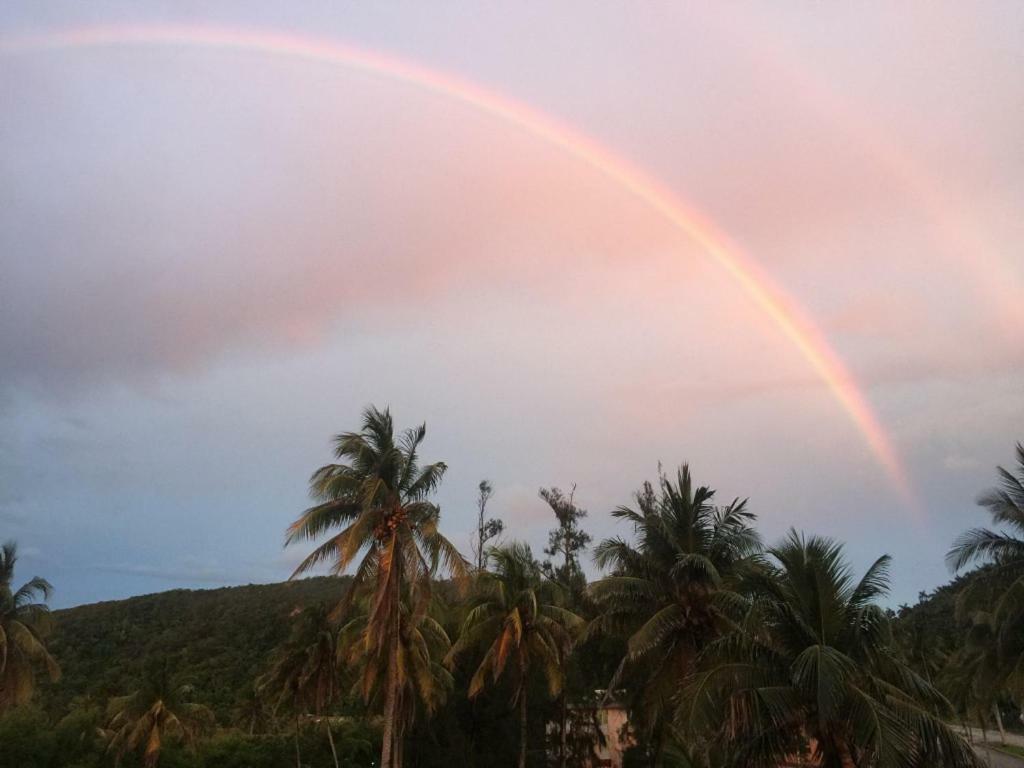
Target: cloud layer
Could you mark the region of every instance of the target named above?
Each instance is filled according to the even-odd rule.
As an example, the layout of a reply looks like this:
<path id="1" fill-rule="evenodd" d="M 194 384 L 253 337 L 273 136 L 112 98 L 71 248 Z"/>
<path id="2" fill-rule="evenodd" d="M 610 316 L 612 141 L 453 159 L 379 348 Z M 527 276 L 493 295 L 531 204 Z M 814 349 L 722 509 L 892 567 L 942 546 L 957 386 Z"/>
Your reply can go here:
<path id="1" fill-rule="evenodd" d="M 615 530 L 606 514 L 657 466 L 687 459 L 726 496 L 751 495 L 770 536 L 795 523 L 849 538 L 858 558 L 877 555 L 863 523 L 887 524 L 905 596 L 943 580 L 942 550 L 971 517 L 973 498 L 1018 438 L 1024 343 L 1012 309 L 1021 307 L 1024 107 L 1019 81 L 1018 10 L 994 7 L 964 22 L 957 7 L 926 4 L 868 17 L 835 7 L 810 18 L 796 10 L 644 8 L 625 17 L 609 7 L 507 8 L 459 12 L 356 8 L 301 12 L 287 28 L 391 51 L 483 82 L 577 124 L 645 168 L 710 215 L 808 309 L 863 385 L 926 497 L 934 557 L 920 561 L 918 536 L 852 428 L 791 346 L 693 244 L 593 171 L 507 125 L 442 98 L 364 74 L 235 52 L 124 48 L 25 55 L 3 60 L 0 132 L 0 524 L 36 552 L 25 566 L 55 575 L 64 604 L 178 584 L 284 577 L 280 532 L 304 502 L 304 479 L 326 457 L 327 436 L 351 427 L 366 402 L 392 403 L 401 421 L 429 420 L 431 451 L 454 467 L 442 497 L 449 529 L 462 536 L 471 526 L 472 490 L 483 475 L 496 482 L 495 508 L 518 535 L 540 545 L 547 523 L 536 487 L 577 483 L 598 537 Z M 200 20 L 177 8 L 151 19 L 115 4 L 0 12 L 3 33 L 65 24 L 168 20 L 285 28 L 275 5 L 231 4 Z"/>

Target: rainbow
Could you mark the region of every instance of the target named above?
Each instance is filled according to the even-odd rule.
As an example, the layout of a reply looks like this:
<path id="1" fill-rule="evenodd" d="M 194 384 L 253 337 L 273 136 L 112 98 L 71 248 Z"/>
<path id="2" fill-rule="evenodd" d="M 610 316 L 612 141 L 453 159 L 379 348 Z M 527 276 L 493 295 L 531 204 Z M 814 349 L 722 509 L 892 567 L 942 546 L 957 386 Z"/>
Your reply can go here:
<path id="1" fill-rule="evenodd" d="M 722 19 L 721 23 L 745 50 L 758 54 L 758 67 L 771 67 L 793 85 L 793 93 L 831 121 L 837 129 L 853 137 L 910 196 L 928 218 L 933 245 L 945 258 L 969 269 L 969 284 L 978 295 L 978 306 L 990 312 L 997 323 L 996 330 L 1009 341 L 1017 343 L 1024 339 L 1024 305 L 1018 300 L 1024 285 L 1024 273 L 993 245 L 964 202 L 955 198 L 949 186 L 936 178 L 933 171 L 916 161 L 912 154 L 885 132 L 866 106 L 852 101 L 849 93 L 832 87 L 818 74 L 820 69 L 798 55 L 793 47 L 768 33 L 769 26 L 758 22 L 755 34 L 744 21 L 752 9 L 746 8 L 739 14 L 731 4 L 720 3 L 706 6 Z M 947 19 L 947 24 L 954 28 L 959 20 Z"/>
<path id="2" fill-rule="evenodd" d="M 207 26 L 162 24 L 93 26 L 0 37 L 0 56 L 66 49 L 113 46 L 158 45 L 226 49 L 284 57 L 337 66 L 404 83 L 467 106 L 517 128 L 576 159 L 651 209 L 700 247 L 771 320 L 833 394 L 909 507 L 916 508 L 909 479 L 888 437 L 849 370 L 810 319 L 749 257 L 707 218 L 682 200 L 666 185 L 576 129 L 533 108 L 460 77 L 393 56 L 327 40 L 262 30 Z"/>

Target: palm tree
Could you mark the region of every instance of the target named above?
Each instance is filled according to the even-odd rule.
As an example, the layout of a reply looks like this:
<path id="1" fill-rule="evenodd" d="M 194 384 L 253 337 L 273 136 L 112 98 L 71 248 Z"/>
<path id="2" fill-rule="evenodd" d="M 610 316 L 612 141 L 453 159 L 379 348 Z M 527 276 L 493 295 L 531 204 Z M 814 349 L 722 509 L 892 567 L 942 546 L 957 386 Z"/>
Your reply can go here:
<path id="1" fill-rule="evenodd" d="M 978 504 L 988 510 L 994 524 L 1008 527 L 1013 533 L 1006 533 L 978 527 L 967 531 L 957 538 L 946 559 L 955 572 L 973 563 L 991 563 L 998 568 L 1012 571 L 1015 576 L 1024 579 L 1024 444 L 1017 442 L 1016 449 L 1018 468 L 1017 476 L 1002 467 L 996 467 L 1000 478 L 999 486 L 986 492 L 979 497 Z"/>
<path id="2" fill-rule="evenodd" d="M 636 508 L 621 506 L 611 514 L 633 524 L 634 543 L 619 537 L 603 540 L 595 550 L 595 560 L 602 569 L 610 568 L 612 573 L 589 587 L 599 613 L 586 632 L 628 637 L 626 653 L 607 691 L 612 696 L 625 673 L 640 674 L 633 718 L 657 763 L 667 743 L 671 704 L 681 682 L 689 675 L 700 649 L 730 627 L 724 607 L 743 573 L 756 564 L 761 542 L 751 524 L 755 517 L 739 499 L 724 507 L 713 506 L 714 491 L 706 486 L 695 487 L 687 464 L 681 466 L 674 482 L 660 471 L 657 490 L 649 481 L 635 494 Z"/>
<path id="3" fill-rule="evenodd" d="M 43 601 L 49 599 L 53 587 L 41 577 L 34 577 L 15 591 L 12 586 L 17 556 L 17 547 L 14 541 L 8 541 L 0 549 L 0 712 L 28 701 L 35 690 L 35 677 L 38 667 L 44 667 L 51 681 L 56 681 L 60 676 L 60 667 L 46 647 L 45 640 L 52 627 L 48 608 Z"/>
<path id="4" fill-rule="evenodd" d="M 971 672 L 971 696 L 979 722 L 984 723 L 987 718 L 985 713 L 990 712 L 994 715 L 996 726 L 999 731 L 1001 743 L 1006 743 L 1005 731 L 999 707 L 999 699 L 1006 689 L 1010 671 L 1003 665 L 1002 652 L 997 617 L 990 613 L 980 611 L 973 613 L 965 642 L 953 664 Z"/>
<path id="5" fill-rule="evenodd" d="M 557 604 L 562 592 L 555 583 L 544 579 L 528 545 L 514 542 L 489 549 L 488 558 L 494 565 L 495 571 L 479 573 L 477 584 L 477 592 L 458 639 L 448 657 L 450 663 L 469 649 L 487 647 L 470 683 L 468 696 L 475 699 L 489 682 L 494 683 L 507 675 L 513 684 L 512 703 L 519 705 L 520 737 L 519 768 L 525 768 L 527 751 L 527 688 L 533 671 L 542 672 L 552 698 L 560 693 L 564 682 L 566 659 L 571 647 L 574 631 L 582 625 L 582 618 Z"/>
<path id="6" fill-rule="evenodd" d="M 232 713 L 233 720 L 237 726 L 244 730 L 251 736 L 258 733 L 266 733 L 273 727 L 274 719 L 273 713 L 267 702 L 267 699 L 257 680 L 244 689 L 238 698 Z"/>
<path id="7" fill-rule="evenodd" d="M 164 742 L 169 739 L 179 739 L 189 746 L 193 746 L 199 734 L 213 724 L 214 716 L 208 708 L 191 700 L 193 692 L 192 686 L 179 684 L 173 680 L 168 662 L 163 660 L 150 665 L 144 673 L 142 687 L 132 694 L 112 699 L 108 707 L 109 718 L 106 733 L 108 740 L 107 750 L 115 755 L 115 764 L 119 764 L 125 755 L 142 747 L 143 751 L 143 765 L 147 768 L 156 768 Z"/>
<path id="8" fill-rule="evenodd" d="M 950 768 L 981 765 L 968 744 L 944 722 L 943 717 L 952 714 L 950 705 L 937 689 L 899 660 L 893 648 L 888 617 L 874 602 L 888 591 L 889 557 L 879 557 L 858 582 L 854 580 L 839 545 L 826 538 L 806 538 L 792 530 L 785 541 L 768 552 L 778 564 L 757 578 L 757 590 L 742 626 L 710 644 L 702 655 L 700 671 L 692 677 L 681 698 L 677 714 L 679 725 L 693 733 L 711 734 L 707 741 L 734 746 L 730 757 L 734 765 L 775 767 L 799 754 L 808 755 L 821 768 L 924 766 L 942 765 Z"/>
<path id="9" fill-rule="evenodd" d="M 380 768 L 400 768 L 396 746 L 404 731 L 403 713 L 410 712 L 409 702 L 402 701 L 401 656 L 404 639 L 428 611 L 431 600 L 431 580 L 440 565 L 459 580 L 467 576 L 467 564 L 452 544 L 438 532 L 439 509 L 429 498 L 443 477 L 447 465 L 441 462 L 420 466 L 418 450 L 426 434 L 425 425 L 407 430 L 396 439 L 390 411 L 367 408 L 360 432 L 339 434 L 335 439 L 335 454 L 340 463 L 323 466 L 311 476 L 310 491 L 317 504 L 304 511 L 288 530 L 286 544 L 316 539 L 331 531 L 331 537 L 317 547 L 296 569 L 293 578 L 323 563 L 329 563 L 334 573 L 344 573 L 359 559 L 349 588 L 335 614 L 344 618 L 358 595 L 370 596 L 365 635 L 366 653 L 374 658 L 372 668 L 379 672 L 372 687 L 382 685 L 384 693 L 383 741 Z"/>
<path id="10" fill-rule="evenodd" d="M 1002 531 L 978 527 L 968 530 L 959 536 L 947 556 L 947 562 L 955 572 L 979 562 L 987 566 L 979 571 L 973 581 L 961 594 L 958 600 L 960 611 L 969 613 L 978 599 L 978 590 L 997 588 L 1000 593 L 991 610 L 990 624 L 995 634 L 995 645 L 1001 665 L 1006 668 L 1006 686 L 1018 699 L 1024 695 L 1024 444 L 1016 443 L 1017 476 L 1002 467 L 997 467 L 1000 485 L 979 496 L 978 504 L 987 509 L 994 524 L 1008 529 Z"/>
<path id="11" fill-rule="evenodd" d="M 308 707 L 317 718 L 323 718 L 326 711 L 335 701 L 339 693 L 338 652 L 338 627 L 331 621 L 327 607 L 321 603 L 306 608 L 296 614 L 297 620 L 290 638 L 278 651 L 271 670 L 259 681 L 258 690 L 276 690 L 278 703 L 291 703 L 295 717 L 295 742 L 297 763 L 301 765 L 298 737 L 301 710 Z M 336 768 L 338 760 L 329 718 L 324 718 L 327 735 Z"/>
<path id="12" fill-rule="evenodd" d="M 453 677 L 441 662 L 451 647 L 450 639 L 437 615 L 443 611 L 436 596 L 418 610 L 411 607 L 422 605 L 416 597 L 406 597 L 400 603 L 401 619 L 397 653 L 394 657 L 393 676 L 398 688 L 395 698 L 398 703 L 395 720 L 393 763 L 401 766 L 403 759 L 405 734 L 421 710 L 428 716 L 436 712 L 453 686 Z M 381 665 L 382 659 L 376 648 L 372 625 L 368 620 L 370 596 L 361 599 L 349 612 L 349 619 L 340 629 L 338 640 L 338 661 L 353 686 L 353 691 L 369 702 L 380 696 L 380 680 L 386 674 Z"/>

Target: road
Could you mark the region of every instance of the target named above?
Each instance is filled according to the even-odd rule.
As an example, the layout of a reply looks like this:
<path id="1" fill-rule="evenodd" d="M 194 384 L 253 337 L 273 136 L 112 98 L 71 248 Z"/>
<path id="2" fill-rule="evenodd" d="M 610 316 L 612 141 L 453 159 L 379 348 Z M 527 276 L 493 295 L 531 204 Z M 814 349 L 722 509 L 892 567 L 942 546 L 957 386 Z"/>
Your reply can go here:
<path id="1" fill-rule="evenodd" d="M 990 743 L 998 743 L 1000 739 L 998 731 L 990 729 L 985 732 L 983 738 L 983 731 L 978 728 L 971 728 L 971 734 L 975 742 L 981 742 L 986 741 Z M 1006 732 L 1006 743 L 1024 748 L 1024 735 Z M 957 726 L 956 730 L 963 734 L 965 733 L 965 729 Z"/>
<path id="2" fill-rule="evenodd" d="M 1024 768 L 1024 759 L 1019 758 L 991 749 L 987 749 L 983 747 L 975 747 L 976 752 L 980 755 L 987 765 L 993 768 Z"/>
<path id="3" fill-rule="evenodd" d="M 999 744 L 999 733 L 990 729 L 983 734 L 981 729 L 973 728 L 970 729 L 976 752 L 993 768 L 1024 768 L 1024 759 L 981 746 L 986 741 L 990 744 Z M 1005 737 L 1006 743 L 1024 748 L 1024 736 L 1013 733 L 1007 732 Z M 966 736 L 966 731 L 963 727 L 955 726 L 955 730 Z"/>

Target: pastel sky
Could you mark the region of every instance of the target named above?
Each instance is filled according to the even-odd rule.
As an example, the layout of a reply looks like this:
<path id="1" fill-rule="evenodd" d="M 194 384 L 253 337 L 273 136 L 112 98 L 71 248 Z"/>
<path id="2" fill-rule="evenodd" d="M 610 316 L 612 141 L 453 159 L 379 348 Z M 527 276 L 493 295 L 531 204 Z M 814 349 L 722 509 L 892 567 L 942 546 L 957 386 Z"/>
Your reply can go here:
<path id="1" fill-rule="evenodd" d="M 305 550 L 281 550 L 285 526 L 307 505 L 306 478 L 329 457 L 330 435 L 355 427 L 366 404 L 390 405 L 400 425 L 428 422 L 425 456 L 451 465 L 440 495 L 444 530 L 468 551 L 476 484 L 489 477 L 496 490 L 490 511 L 539 552 L 552 521 L 536 489 L 575 484 L 595 539 L 619 532 L 608 513 L 658 469 L 685 461 L 726 500 L 747 495 L 769 542 L 791 526 L 844 539 L 858 568 L 886 551 L 894 556 L 894 604 L 949 580 L 943 557 L 956 533 L 986 519 L 973 503 L 1024 436 L 1024 10 L 1019 2 L 945 3 L 665 3 L 14 3 L 0 7 L 0 535 L 21 544 L 21 577 L 43 574 L 57 587 L 53 605 L 64 606 L 174 588 L 282 580 Z M 629 190 L 558 146 L 468 104 L 379 73 L 226 47 L 180 45 L 18 46 L 11 42 L 88 28 L 134 25 L 287 36 L 360 47 L 458 77 L 573 127 L 658 182 L 714 226 L 801 311 L 853 377 L 903 467 L 917 504 L 902 496 L 864 435 L 794 343 L 704 248 Z"/>

